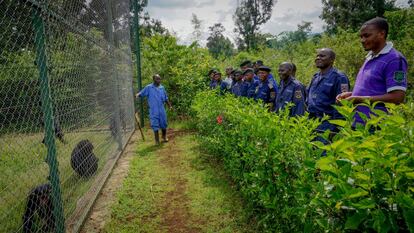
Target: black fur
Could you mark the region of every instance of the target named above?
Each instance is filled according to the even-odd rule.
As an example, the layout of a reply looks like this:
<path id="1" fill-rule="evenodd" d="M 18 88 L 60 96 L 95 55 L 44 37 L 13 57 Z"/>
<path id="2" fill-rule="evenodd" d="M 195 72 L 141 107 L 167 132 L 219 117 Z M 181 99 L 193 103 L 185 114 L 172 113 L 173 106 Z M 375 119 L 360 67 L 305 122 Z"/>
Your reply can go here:
<path id="1" fill-rule="evenodd" d="M 36 226 L 40 226 L 40 233 L 41 232 L 53 232 L 55 227 L 55 220 L 53 214 L 53 204 L 51 198 L 51 188 L 50 184 L 44 184 L 38 186 L 31 190 L 27 198 L 27 203 L 25 212 L 23 216 L 23 232 L 28 233 L 37 232 L 39 229 L 31 229 Z M 37 223 L 36 219 L 41 220 Z"/>
<path id="2" fill-rule="evenodd" d="M 56 119 L 55 118 L 54 125 L 55 130 L 54 134 L 55 132 L 55 137 L 59 139 L 61 142 L 65 144 L 66 143 L 64 139 L 64 134 L 60 125 L 59 121 Z M 42 141 L 43 144 L 45 144 L 45 136 Z"/>
<path id="3" fill-rule="evenodd" d="M 71 157 L 71 165 L 73 169 L 74 169 L 76 173 L 83 177 L 89 177 L 93 175 L 97 171 L 98 165 L 98 158 L 94 155 L 93 151 L 94 147 L 92 143 L 88 140 L 81 140 L 75 147 L 72 152 Z"/>

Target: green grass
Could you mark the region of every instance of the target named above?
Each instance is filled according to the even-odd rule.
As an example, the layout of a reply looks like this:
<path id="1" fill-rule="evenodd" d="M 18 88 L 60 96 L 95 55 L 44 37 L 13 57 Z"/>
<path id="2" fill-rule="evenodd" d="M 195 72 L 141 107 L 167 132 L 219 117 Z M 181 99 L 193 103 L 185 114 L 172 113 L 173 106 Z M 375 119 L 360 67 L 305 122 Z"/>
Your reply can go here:
<path id="1" fill-rule="evenodd" d="M 36 134 L 11 134 L 0 136 L 0 167 L 1 171 L 0 176 L 0 232 L 17 232 L 22 224 L 22 217 L 26 203 L 26 197 L 30 190 L 36 186 L 47 182 L 47 178 L 49 174 L 49 168 L 45 160 L 47 151 L 45 146 L 41 142 L 43 138 L 43 133 Z M 94 178 L 86 179 L 82 178 L 75 174 L 70 164 L 70 156 L 73 148 L 81 139 L 87 139 L 91 141 L 95 147 L 94 152 L 99 159 L 98 175 L 109 158 L 117 153 L 117 144 L 111 137 L 109 131 L 98 131 L 86 132 L 69 132 L 65 134 L 66 144 L 56 141 L 60 176 L 62 196 L 65 216 L 66 218 L 72 214 L 80 197 L 89 190 Z"/>
<path id="2" fill-rule="evenodd" d="M 159 163 L 159 159 L 156 155 L 157 147 L 153 145 L 153 141 L 148 138 L 151 135 L 147 135 L 146 142 L 139 145 L 139 149 L 135 158 L 131 161 L 128 176 L 124 181 L 121 191 L 117 195 L 117 200 L 112 208 L 111 218 L 105 226 L 105 232 L 159 232 L 159 226 L 161 223 L 161 215 L 157 214 L 162 210 L 157 204 L 162 198 L 165 192 L 173 189 L 166 178 L 166 172 Z"/>
<path id="3" fill-rule="evenodd" d="M 192 229 L 198 232 L 255 232 L 255 223 L 250 221 L 249 210 L 245 208 L 242 199 L 227 177 L 221 164 L 208 155 L 201 153 L 195 135 L 186 134 L 171 139 L 170 144 L 159 147 L 153 147 L 152 135 L 147 135 L 147 142 L 139 145 L 136 157 L 132 160 L 127 177 L 124 181 L 122 187 L 117 194 L 117 198 L 112 207 L 111 217 L 105 225 L 105 232 L 167 232 L 172 230 L 165 219 L 167 215 L 175 211 L 164 207 L 184 209 L 187 211 L 185 221 L 186 229 Z M 178 200 L 165 198 L 174 191 L 177 180 L 185 182 L 184 199 Z M 185 128 L 185 124 L 175 122 L 173 129 Z M 166 161 L 166 156 L 173 156 L 178 155 L 174 161 Z M 180 232 L 180 229 L 173 229 L 174 232 Z"/>
<path id="4" fill-rule="evenodd" d="M 235 186 L 233 186 L 222 165 L 216 158 L 210 155 L 201 153 L 198 144 L 194 143 L 196 139 L 195 136 L 184 136 L 178 145 L 184 147 L 186 161 L 190 167 L 189 171 L 186 176 L 189 182 L 188 189 L 189 196 L 191 200 L 191 212 L 193 216 L 198 219 L 204 219 L 208 223 L 200 225 L 202 232 L 255 232 L 255 223 L 251 221 L 250 211 L 245 206 L 242 199 Z"/>

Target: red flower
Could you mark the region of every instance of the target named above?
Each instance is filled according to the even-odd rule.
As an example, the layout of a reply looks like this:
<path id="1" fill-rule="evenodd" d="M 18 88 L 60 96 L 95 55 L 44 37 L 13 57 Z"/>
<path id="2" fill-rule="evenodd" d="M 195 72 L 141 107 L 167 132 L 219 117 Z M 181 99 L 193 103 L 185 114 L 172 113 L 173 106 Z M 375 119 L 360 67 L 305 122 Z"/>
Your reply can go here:
<path id="1" fill-rule="evenodd" d="M 217 124 L 222 124 L 223 120 L 223 117 L 220 115 L 218 115 L 216 119 L 217 120 Z"/>

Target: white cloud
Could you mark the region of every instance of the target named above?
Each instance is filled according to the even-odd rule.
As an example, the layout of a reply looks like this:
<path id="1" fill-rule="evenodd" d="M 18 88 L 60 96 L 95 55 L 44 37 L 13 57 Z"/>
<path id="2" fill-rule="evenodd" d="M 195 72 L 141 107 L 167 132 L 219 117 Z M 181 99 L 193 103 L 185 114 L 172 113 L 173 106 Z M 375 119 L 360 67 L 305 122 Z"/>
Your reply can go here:
<path id="1" fill-rule="evenodd" d="M 235 36 L 234 29 L 233 15 L 237 5 L 238 0 L 167 0 L 150 0 L 146 9 L 150 13 L 151 17 L 161 20 L 164 26 L 176 33 L 182 43 L 186 44 L 191 43 L 193 28 L 191 24 L 191 17 L 193 12 L 201 20 L 204 30 L 202 38 L 204 45 L 208 35 L 208 28 L 216 23 L 222 23 L 226 30 L 225 35 L 234 40 Z M 279 34 L 279 32 L 296 30 L 298 24 L 304 21 L 312 22 L 313 32 L 319 32 L 323 31 L 323 22 L 319 17 L 322 11 L 322 7 L 321 0 L 278 0 L 274 6 L 271 19 L 266 24 L 261 26 L 262 32 L 274 34 Z M 406 6 L 408 0 L 397 0 L 397 5 L 402 6 Z"/>

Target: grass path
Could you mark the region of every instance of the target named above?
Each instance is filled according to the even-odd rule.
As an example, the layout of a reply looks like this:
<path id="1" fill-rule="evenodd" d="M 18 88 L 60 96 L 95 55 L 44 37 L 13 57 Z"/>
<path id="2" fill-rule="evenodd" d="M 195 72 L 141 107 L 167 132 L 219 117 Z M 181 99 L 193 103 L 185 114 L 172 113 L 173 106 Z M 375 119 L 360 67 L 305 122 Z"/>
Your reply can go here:
<path id="1" fill-rule="evenodd" d="M 201 153 L 195 134 L 183 129 L 178 125 L 174 125 L 168 134 L 170 142 L 158 147 L 153 145 L 152 132 L 146 132 L 147 142 L 137 142 L 136 152 L 130 160 L 129 166 L 125 166 L 128 170 L 128 175 L 123 181 L 117 180 L 123 183 L 111 202 L 110 213 L 100 219 L 100 224 L 93 226 L 87 222 L 83 232 L 192 232 L 255 232 L 254 223 L 249 220 L 248 211 L 244 209 L 243 201 L 237 192 L 232 186 L 222 167 L 213 157 Z M 95 216 L 93 209 L 91 217 Z M 111 186 L 111 180 L 107 183 Z"/>

